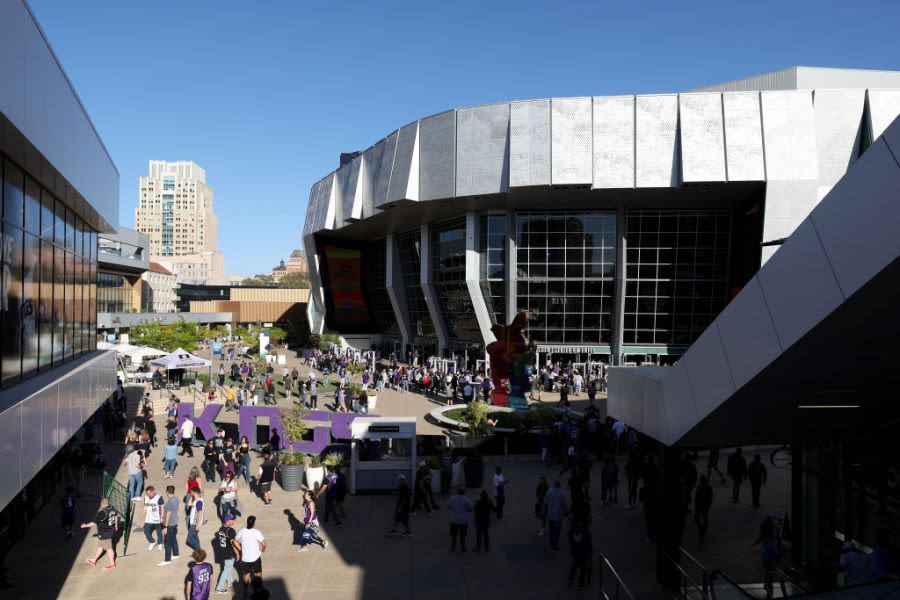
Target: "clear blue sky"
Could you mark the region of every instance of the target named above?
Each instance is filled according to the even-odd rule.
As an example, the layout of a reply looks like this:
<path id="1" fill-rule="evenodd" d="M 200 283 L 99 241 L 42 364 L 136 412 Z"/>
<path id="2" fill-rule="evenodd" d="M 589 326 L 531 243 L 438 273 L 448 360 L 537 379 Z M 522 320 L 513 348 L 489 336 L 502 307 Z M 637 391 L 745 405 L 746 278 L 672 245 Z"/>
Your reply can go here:
<path id="1" fill-rule="evenodd" d="M 339 152 L 363 149 L 406 122 L 453 107 L 534 97 L 672 92 L 794 65 L 900 69 L 900 1 L 758 0 L 477 1 L 427 2 L 267 0 L 258 2 L 195 0 L 154 0 L 148 3 L 117 0 L 30 0 L 32 7 L 107 146 L 121 174 L 121 225 L 133 226 L 139 176 L 146 173 L 148 159 L 193 160 L 205 167 L 209 184 L 215 189 L 220 241 L 229 274 L 249 275 L 267 270 L 299 244 L 310 185 L 338 165 Z"/>

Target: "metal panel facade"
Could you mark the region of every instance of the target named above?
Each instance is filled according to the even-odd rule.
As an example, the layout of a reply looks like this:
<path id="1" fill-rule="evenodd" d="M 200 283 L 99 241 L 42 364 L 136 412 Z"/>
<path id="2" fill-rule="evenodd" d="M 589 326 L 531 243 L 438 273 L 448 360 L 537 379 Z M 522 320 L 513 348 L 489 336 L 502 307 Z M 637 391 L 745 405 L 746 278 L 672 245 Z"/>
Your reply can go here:
<path id="1" fill-rule="evenodd" d="M 865 100 L 865 93 L 864 89 L 854 90 L 829 90 L 815 90 L 813 99 L 814 103 L 815 127 L 819 177 L 819 186 L 829 189 L 843 176 L 858 157 Z"/>
<path id="2" fill-rule="evenodd" d="M 723 93 L 723 105 L 727 167 L 728 181 L 765 181 L 765 171 L 759 93 L 754 92 Z"/>
<path id="3" fill-rule="evenodd" d="M 816 154 L 815 123 L 811 93 L 807 91 L 775 91 L 761 93 L 761 99 L 767 181 L 806 179 L 818 179 L 818 172 Z"/>
<path id="4" fill-rule="evenodd" d="M 456 161 L 456 110 L 451 110 L 421 120 L 419 133 L 420 141 L 420 198 L 423 201 L 455 197 Z"/>
<path id="5" fill-rule="evenodd" d="M 868 90 L 868 100 L 869 120 L 871 128 L 871 136 L 872 140 L 876 140 L 900 114 L 900 90 Z"/>
<path id="6" fill-rule="evenodd" d="M 723 115 L 721 94 L 681 94 L 679 98 L 680 108 L 681 153 L 682 163 L 682 181 L 687 182 L 726 181 Z"/>
<path id="7" fill-rule="evenodd" d="M 385 140 L 381 140 L 363 153 L 363 162 L 361 170 L 362 194 L 362 203 L 363 219 L 371 216 L 375 213 L 374 202 L 375 191 L 385 146 Z"/>
<path id="8" fill-rule="evenodd" d="M 495 194 L 509 191 L 509 138 L 510 108 L 509 104 L 495 104 L 457 110 L 457 159 L 456 196 L 467 196 L 483 194 Z"/>
<path id="9" fill-rule="evenodd" d="M 674 95 L 661 95 L 657 96 L 636 96 L 636 187 L 669 187 L 678 185 L 679 175 L 677 165 L 678 96 Z"/>
<path id="10" fill-rule="evenodd" d="M 633 188 L 635 183 L 634 178 L 635 125 L 634 120 L 635 100 L 633 96 L 618 96 L 614 97 L 593 97 L 593 188 Z"/>
<path id="11" fill-rule="evenodd" d="M 350 220 L 360 219 L 362 212 L 362 196 L 359 183 L 360 166 L 362 162 L 362 158 L 358 157 L 337 171 L 338 194 L 341 208 L 341 217 L 345 225 Z"/>
<path id="12" fill-rule="evenodd" d="M 417 201 L 419 197 L 418 172 L 419 165 L 418 146 L 418 137 L 419 123 L 416 121 L 401 128 L 398 133 L 394 162 L 390 181 L 387 201 L 391 203 L 403 200 Z"/>
<path id="13" fill-rule="evenodd" d="M 553 185 L 568 185 L 593 184 L 592 167 L 592 145 L 593 141 L 592 110 L 592 98 L 555 98 L 551 100 L 551 181 Z"/>
<path id="14" fill-rule="evenodd" d="M 399 132 L 399 129 L 384 139 L 384 148 L 381 155 L 381 159 L 376 176 L 374 180 L 374 187 L 373 204 L 375 208 L 380 208 L 388 203 L 388 194 L 389 190 Z"/>
<path id="15" fill-rule="evenodd" d="M 543 185 L 550 185 L 550 154 L 551 150 L 550 137 L 550 100 L 535 100 L 510 103 L 510 187 L 519 187 Z"/>

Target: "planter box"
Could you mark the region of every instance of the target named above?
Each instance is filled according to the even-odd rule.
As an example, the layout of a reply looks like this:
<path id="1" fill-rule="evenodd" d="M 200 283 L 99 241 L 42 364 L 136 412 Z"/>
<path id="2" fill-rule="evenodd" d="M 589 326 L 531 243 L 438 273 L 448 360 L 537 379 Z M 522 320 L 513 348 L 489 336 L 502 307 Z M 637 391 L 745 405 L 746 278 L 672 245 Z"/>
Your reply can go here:
<path id="1" fill-rule="evenodd" d="M 306 487 L 310 490 L 317 491 L 324 479 L 325 473 L 325 467 L 321 466 L 319 467 L 307 467 L 305 471 Z"/>
<path id="2" fill-rule="evenodd" d="M 281 486 L 284 491 L 297 491 L 301 489 L 302 485 L 305 467 L 302 463 L 297 465 L 281 465 L 279 468 L 279 477 Z"/>

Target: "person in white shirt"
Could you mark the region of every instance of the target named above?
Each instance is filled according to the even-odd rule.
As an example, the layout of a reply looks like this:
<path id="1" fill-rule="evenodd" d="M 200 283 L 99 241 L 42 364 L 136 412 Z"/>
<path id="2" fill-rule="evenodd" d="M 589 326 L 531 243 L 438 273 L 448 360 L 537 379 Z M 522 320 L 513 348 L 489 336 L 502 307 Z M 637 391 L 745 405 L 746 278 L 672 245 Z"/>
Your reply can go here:
<path id="1" fill-rule="evenodd" d="M 242 578 L 247 594 L 250 589 L 250 582 L 253 577 L 262 576 L 262 563 L 261 558 L 266 548 L 266 541 L 262 533 L 255 528 L 256 516 L 247 516 L 247 526 L 239 531 L 235 539 L 235 546 L 240 554 L 240 561 L 238 565 L 238 571 Z"/>
<path id="2" fill-rule="evenodd" d="M 180 455 L 184 456 L 186 452 L 191 458 L 193 456 L 192 444 L 195 425 L 190 418 L 186 416 L 179 430 L 181 440 L 182 448 Z"/>
<path id="3" fill-rule="evenodd" d="M 497 522 L 502 522 L 503 516 L 503 509 L 506 497 L 505 490 L 508 481 L 502 471 L 502 466 L 496 466 L 493 478 L 493 483 L 495 503 L 495 512 Z"/>
<path id="4" fill-rule="evenodd" d="M 219 487 L 221 494 L 219 510 L 221 515 L 234 514 L 236 509 L 238 485 L 233 473 L 230 471 L 225 471 L 223 479 Z"/>
<path id="5" fill-rule="evenodd" d="M 143 501 L 144 506 L 143 511 L 143 518 L 144 522 L 143 529 L 145 535 L 149 543 L 148 551 L 152 551 L 155 548 L 163 549 L 162 528 L 161 524 L 163 508 L 165 501 L 161 495 L 157 495 L 153 486 L 148 486 Z M 154 541 L 153 534 L 154 530 L 156 534 L 156 541 Z"/>

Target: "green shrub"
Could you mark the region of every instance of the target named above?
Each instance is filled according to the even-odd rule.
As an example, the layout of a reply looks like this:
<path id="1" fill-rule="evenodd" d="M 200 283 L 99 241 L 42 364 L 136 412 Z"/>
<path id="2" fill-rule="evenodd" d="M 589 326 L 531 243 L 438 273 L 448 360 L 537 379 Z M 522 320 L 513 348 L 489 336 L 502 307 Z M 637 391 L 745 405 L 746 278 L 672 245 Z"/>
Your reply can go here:
<path id="1" fill-rule="evenodd" d="M 346 458 L 342 452 L 335 451 L 327 453 L 322 463 L 327 467 L 329 467 L 333 469 L 338 468 L 345 466 L 346 462 Z"/>
<path id="2" fill-rule="evenodd" d="M 301 451 L 297 451 L 289 450 L 281 453 L 280 463 L 283 465 L 293 465 L 304 464 L 306 454 Z"/>
<path id="3" fill-rule="evenodd" d="M 322 466 L 322 461 L 320 455 L 316 454 L 310 454 L 310 462 L 309 466 L 312 468 L 317 468 Z"/>

